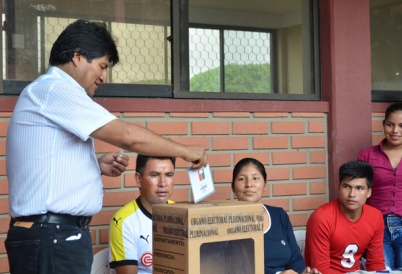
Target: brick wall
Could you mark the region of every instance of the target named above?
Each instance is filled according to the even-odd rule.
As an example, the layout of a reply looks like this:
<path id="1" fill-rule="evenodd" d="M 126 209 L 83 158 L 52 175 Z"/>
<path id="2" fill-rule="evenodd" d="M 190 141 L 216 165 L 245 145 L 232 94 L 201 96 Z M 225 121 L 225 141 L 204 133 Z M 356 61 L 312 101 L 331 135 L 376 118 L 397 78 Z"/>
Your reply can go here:
<path id="1" fill-rule="evenodd" d="M 235 163 L 243 157 L 255 157 L 266 166 L 270 186 L 265 194 L 264 202 L 271 205 L 283 207 L 289 214 L 293 226 L 300 228 L 304 227 L 311 212 L 320 205 L 328 201 L 327 171 L 327 136 L 326 113 L 250 112 L 160 113 L 117 113 L 113 113 L 126 121 L 146 127 L 173 140 L 186 144 L 201 144 L 207 151 L 217 191 L 207 199 L 234 199 L 230 186 L 232 169 Z M 96 140 L 96 152 L 100 154 L 111 151 L 120 151 L 130 156 L 130 163 L 126 172 L 119 178 L 104 177 L 104 205 L 102 211 L 95 215 L 91 224 L 92 237 L 95 253 L 108 245 L 108 224 L 113 214 L 123 205 L 138 196 L 139 192 L 134 180 L 136 154 L 122 151 L 118 148 Z M 0 273 L 8 272 L 8 264 L 4 244 L 9 221 L 8 210 L 8 189 L 5 168 L 5 141 L 10 113 L 0 112 Z M 187 171 L 188 163 L 178 158 L 175 179 L 175 188 L 172 199 L 176 201 L 191 201 L 191 192 Z M 376 117 L 373 117 L 373 129 L 378 127 Z"/>

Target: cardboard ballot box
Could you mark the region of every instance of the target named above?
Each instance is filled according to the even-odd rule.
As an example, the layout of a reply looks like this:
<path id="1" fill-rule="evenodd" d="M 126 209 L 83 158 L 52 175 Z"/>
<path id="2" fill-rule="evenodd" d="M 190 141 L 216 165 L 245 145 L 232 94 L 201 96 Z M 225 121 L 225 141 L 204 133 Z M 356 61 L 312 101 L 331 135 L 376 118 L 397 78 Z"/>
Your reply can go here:
<path id="1" fill-rule="evenodd" d="M 226 273 L 237 274 L 257 274 L 264 273 L 263 207 L 260 203 L 255 203 L 224 200 L 226 201 L 203 201 L 197 204 L 191 203 L 159 204 L 153 206 L 153 273 L 176 274 L 222 274 Z"/>

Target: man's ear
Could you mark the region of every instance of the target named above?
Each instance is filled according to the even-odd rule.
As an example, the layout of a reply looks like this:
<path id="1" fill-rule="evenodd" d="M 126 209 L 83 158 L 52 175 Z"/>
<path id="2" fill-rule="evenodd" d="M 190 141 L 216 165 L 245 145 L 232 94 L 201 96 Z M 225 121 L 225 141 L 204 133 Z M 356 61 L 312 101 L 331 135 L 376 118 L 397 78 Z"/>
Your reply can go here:
<path id="1" fill-rule="evenodd" d="M 82 59 L 82 55 L 76 52 L 76 54 L 75 52 L 72 58 L 71 61 L 76 67 L 78 64 Z"/>
<path id="2" fill-rule="evenodd" d="M 134 175 L 135 179 L 136 182 L 138 187 L 141 188 L 141 179 L 142 177 L 140 173 L 136 172 Z"/>

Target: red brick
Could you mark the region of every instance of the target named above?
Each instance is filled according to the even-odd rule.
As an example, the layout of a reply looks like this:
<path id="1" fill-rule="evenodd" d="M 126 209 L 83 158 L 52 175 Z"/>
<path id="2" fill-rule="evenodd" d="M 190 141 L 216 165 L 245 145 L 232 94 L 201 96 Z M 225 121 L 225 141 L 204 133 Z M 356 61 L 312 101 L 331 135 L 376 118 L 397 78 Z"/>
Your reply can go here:
<path id="1" fill-rule="evenodd" d="M 267 175 L 267 179 L 268 181 L 285 180 L 289 180 L 290 178 L 290 169 L 286 167 L 282 168 L 270 168 L 266 169 Z"/>
<path id="2" fill-rule="evenodd" d="M 10 219 L 7 213 L 7 217 L 5 218 L 0 218 L 0 233 L 6 233 L 8 231 L 9 227 Z"/>
<path id="3" fill-rule="evenodd" d="M 320 206 L 327 202 L 326 199 L 326 197 L 305 197 L 303 198 L 294 198 L 293 201 L 293 210 L 314 210 Z"/>
<path id="4" fill-rule="evenodd" d="M 325 194 L 327 190 L 326 187 L 326 183 L 324 182 L 311 182 L 310 185 L 310 194 Z"/>
<path id="5" fill-rule="evenodd" d="M 283 152 L 272 152 L 272 162 L 274 165 L 281 164 L 302 164 L 307 163 L 307 156 L 305 151 L 297 151 L 299 152 L 291 151 L 287 151 Z"/>
<path id="6" fill-rule="evenodd" d="M 6 257 L 0 257 L 0 273 L 8 273 L 9 271 L 9 267 L 8 258 Z"/>
<path id="7" fill-rule="evenodd" d="M 186 161 L 179 157 L 176 157 L 176 161 L 175 165 L 176 171 L 179 168 L 186 168 L 186 169 L 190 167 L 190 163 Z"/>
<path id="8" fill-rule="evenodd" d="M 229 200 L 231 197 L 231 192 L 232 194 L 231 187 L 229 186 L 215 186 L 215 193 L 209 196 L 204 199 L 205 201 L 216 200 Z"/>
<path id="9" fill-rule="evenodd" d="M 6 250 L 4 244 L 6 237 L 6 235 L 3 236 L 5 237 L 0 237 L 0 254 L 6 254 Z"/>
<path id="10" fill-rule="evenodd" d="M 374 135 L 373 133 L 372 138 L 372 145 L 378 145 L 381 141 L 382 140 L 384 139 L 384 135 L 382 134 L 379 135 L 377 134 Z"/>
<path id="11" fill-rule="evenodd" d="M 381 120 L 373 120 L 372 123 L 372 131 L 375 132 L 382 132 L 383 130 L 383 121 Z"/>
<path id="12" fill-rule="evenodd" d="M 255 112 L 254 115 L 254 117 L 263 118 L 268 118 L 273 117 L 271 118 L 284 117 L 288 117 L 289 113 L 287 112 Z"/>
<path id="13" fill-rule="evenodd" d="M 232 179 L 232 169 L 216 170 L 217 169 L 213 170 L 212 169 L 214 183 L 231 183 Z"/>
<path id="14" fill-rule="evenodd" d="M 0 198 L 0 214 L 5 214 L 9 213 L 9 202 L 8 198 Z"/>
<path id="15" fill-rule="evenodd" d="M 213 117 L 250 117 L 250 112 L 214 112 L 213 115 Z"/>
<path id="16" fill-rule="evenodd" d="M 256 136 L 258 137 L 253 137 L 253 149 L 273 149 L 284 148 L 284 149 L 288 148 L 289 142 L 289 141 L 288 137 L 284 136 L 273 137 L 261 136 Z"/>
<path id="17" fill-rule="evenodd" d="M 235 150 L 248 149 L 248 137 L 214 137 L 212 140 L 212 146 L 213 150 Z"/>
<path id="18" fill-rule="evenodd" d="M 231 154 L 229 153 L 220 153 L 218 154 L 207 154 L 208 160 L 209 163 L 211 167 L 225 167 L 231 166 Z"/>
<path id="19" fill-rule="evenodd" d="M 137 187 L 137 184 L 134 177 L 134 173 L 126 173 L 128 172 L 124 173 L 124 187 Z"/>
<path id="20" fill-rule="evenodd" d="M 93 216 L 91 224 L 92 226 L 101 225 L 109 225 L 110 221 L 117 210 L 118 209 L 111 210 L 107 210 L 103 209 L 102 211 Z"/>
<path id="21" fill-rule="evenodd" d="M 237 153 L 234 155 L 235 159 L 235 163 L 239 162 L 241 159 L 246 158 L 253 158 L 259 160 L 262 164 L 267 165 L 270 163 L 269 154 L 269 152 L 248 152 L 246 153 Z"/>
<path id="22" fill-rule="evenodd" d="M 177 185 L 188 185 L 190 184 L 188 172 L 187 170 L 176 170 L 174 177 L 174 184 Z"/>
<path id="23" fill-rule="evenodd" d="M 311 133 L 324 133 L 325 131 L 325 126 L 324 121 L 309 121 L 308 124 L 308 132 Z"/>
<path id="24" fill-rule="evenodd" d="M 272 199 L 266 199 L 262 200 L 263 203 L 269 205 L 277 207 L 281 207 L 282 208 L 286 211 L 289 211 L 290 206 L 289 205 L 289 199 L 274 199 L 270 198 Z"/>
<path id="25" fill-rule="evenodd" d="M 306 166 L 304 167 L 294 167 L 293 170 L 293 179 L 307 179 L 322 178 L 326 178 L 326 167 L 324 166 Z"/>
<path id="26" fill-rule="evenodd" d="M 271 123 L 271 130 L 273 134 L 282 134 L 280 133 L 287 134 L 293 133 L 296 134 L 301 133 L 305 133 L 305 122 L 301 121 L 274 121 L 272 122 Z"/>
<path id="27" fill-rule="evenodd" d="M 4 118 L 8 118 L 11 117 L 12 113 L 13 112 L 0 112 L 0 117 Z"/>
<path id="28" fill-rule="evenodd" d="M 5 137 L 7 136 L 8 122 L 0 122 L 0 137 Z"/>
<path id="29" fill-rule="evenodd" d="M 129 155 L 125 154 L 128 156 L 129 156 L 129 160 L 128 165 L 126 169 L 126 171 L 131 170 L 131 171 L 135 171 L 136 165 L 136 160 L 137 156 L 136 155 L 134 156 Z"/>
<path id="30" fill-rule="evenodd" d="M 102 228 L 104 229 L 99 229 L 100 235 L 100 243 L 103 244 L 107 244 L 109 239 L 109 228 Z"/>
<path id="31" fill-rule="evenodd" d="M 168 135 L 184 135 L 188 134 L 188 123 L 186 122 L 174 122 L 170 121 L 168 122 L 147 122 L 147 128 L 157 133 L 157 134 Z"/>
<path id="32" fill-rule="evenodd" d="M 372 117 L 381 117 L 383 120 L 385 116 L 385 113 L 381 113 L 380 111 L 380 113 L 376 112 L 374 113 L 372 113 Z"/>
<path id="33" fill-rule="evenodd" d="M 122 116 L 127 117 L 164 117 L 165 115 L 165 113 L 163 112 L 157 113 L 159 112 L 126 112 L 122 114 L 124 115 Z"/>
<path id="34" fill-rule="evenodd" d="M 196 118 L 208 118 L 209 114 L 210 113 L 178 113 L 174 112 L 169 114 L 171 118 L 172 117 L 179 117 Z"/>
<path id="35" fill-rule="evenodd" d="M 299 214 L 291 213 L 293 214 L 288 214 L 289 216 L 289 218 L 292 224 L 292 226 L 296 227 L 299 226 L 305 226 L 307 224 L 308 218 L 308 214 L 306 213 L 297 213 Z"/>
<path id="36" fill-rule="evenodd" d="M 292 148 L 324 148 L 325 146 L 325 136 L 295 136 L 291 137 Z"/>
<path id="37" fill-rule="evenodd" d="M 296 112 L 291 114 L 292 117 L 307 117 L 305 118 L 312 117 L 325 117 L 325 114 L 323 113 L 308 113 Z"/>
<path id="38" fill-rule="evenodd" d="M 5 156 L 6 154 L 6 141 L 4 140 L 0 140 L 0 156 Z"/>
<path id="39" fill-rule="evenodd" d="M 327 156 L 326 151 L 310 151 L 310 163 L 325 163 L 327 158 Z"/>
<path id="40" fill-rule="evenodd" d="M 117 147 L 108 143 L 95 139 L 95 149 L 96 153 L 100 153 L 115 152 L 119 152 L 120 150 L 121 149 Z"/>
<path id="41" fill-rule="evenodd" d="M 121 178 L 120 176 L 118 177 L 102 176 L 103 188 L 106 189 L 120 188 L 121 186 Z"/>
<path id="42" fill-rule="evenodd" d="M 0 179 L 0 195 L 3 194 L 7 194 L 9 193 L 8 182 L 7 178 L 2 178 L 4 179 Z"/>
<path id="43" fill-rule="evenodd" d="M 6 175 L 6 161 L 4 160 L 0 160 L 0 175 Z"/>
<path id="44" fill-rule="evenodd" d="M 191 131 L 192 134 L 197 135 L 203 134 L 204 135 L 209 134 L 207 135 L 214 134 L 230 134 L 230 123 L 228 122 L 192 122 L 191 125 L 192 130 Z"/>
<path id="45" fill-rule="evenodd" d="M 207 137 L 177 137 L 173 138 L 169 138 L 172 140 L 184 145 L 198 145 L 202 146 L 205 150 L 209 150 L 209 138 Z"/>
<path id="46" fill-rule="evenodd" d="M 123 206 L 132 200 L 136 199 L 139 195 L 139 190 L 133 189 L 134 190 L 130 190 L 121 192 L 105 192 L 103 198 L 103 206 Z"/>
<path id="47" fill-rule="evenodd" d="M 188 202 L 189 200 L 189 188 L 175 188 L 172 195 L 170 199 L 173 201 L 178 202 Z"/>
<path id="48" fill-rule="evenodd" d="M 268 123 L 266 122 L 233 122 L 232 127 L 232 133 L 235 134 L 249 134 L 247 135 L 254 134 L 268 134 Z"/>
<path id="49" fill-rule="evenodd" d="M 288 196 L 299 195 L 303 195 L 307 194 L 307 187 L 306 183 L 276 183 L 274 184 L 273 185 L 273 196 Z"/>

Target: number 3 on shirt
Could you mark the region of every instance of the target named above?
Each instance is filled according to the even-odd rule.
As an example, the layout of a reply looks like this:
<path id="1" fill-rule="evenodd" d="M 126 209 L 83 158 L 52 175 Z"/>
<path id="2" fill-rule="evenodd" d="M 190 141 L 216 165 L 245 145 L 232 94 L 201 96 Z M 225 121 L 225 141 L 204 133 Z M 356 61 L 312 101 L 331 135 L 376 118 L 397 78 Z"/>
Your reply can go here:
<path id="1" fill-rule="evenodd" d="M 354 257 L 354 256 L 358 249 L 358 246 L 355 244 L 351 244 L 346 247 L 344 252 L 342 256 L 344 259 L 341 260 L 341 263 L 343 267 L 348 268 L 352 268 L 356 261 Z"/>

